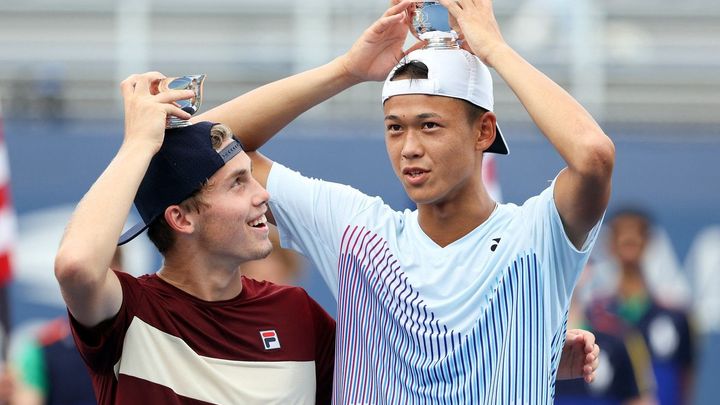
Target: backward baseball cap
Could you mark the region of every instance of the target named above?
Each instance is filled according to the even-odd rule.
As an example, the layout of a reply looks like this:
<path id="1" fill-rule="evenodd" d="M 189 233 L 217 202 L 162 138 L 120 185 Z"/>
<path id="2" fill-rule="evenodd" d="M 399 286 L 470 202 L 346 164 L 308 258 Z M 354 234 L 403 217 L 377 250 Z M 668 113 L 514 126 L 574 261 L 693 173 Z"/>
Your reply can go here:
<path id="1" fill-rule="evenodd" d="M 234 137 L 232 142 L 218 152 L 213 148 L 210 135 L 212 127 L 218 124 L 210 122 L 200 122 L 189 126 L 166 129 L 163 143 L 160 149 L 153 157 L 145 174 L 134 199 L 135 206 L 141 218 L 140 222 L 123 233 L 118 241 L 118 245 L 123 245 L 139 235 L 171 205 L 179 204 L 201 188 L 208 179 L 234 157 L 243 150 L 241 143 Z"/>
<path id="2" fill-rule="evenodd" d="M 465 100 L 488 111 L 493 111 L 494 103 L 492 78 L 489 69 L 474 55 L 462 49 L 419 49 L 408 54 L 390 73 L 384 83 L 382 94 L 382 104 L 391 97 L 398 95 L 419 94 L 443 96 Z M 391 80 L 397 70 L 413 61 L 421 62 L 428 67 L 428 79 L 403 79 Z M 499 126 L 496 126 L 496 137 L 494 142 L 485 152 L 508 155 L 509 150 Z"/>

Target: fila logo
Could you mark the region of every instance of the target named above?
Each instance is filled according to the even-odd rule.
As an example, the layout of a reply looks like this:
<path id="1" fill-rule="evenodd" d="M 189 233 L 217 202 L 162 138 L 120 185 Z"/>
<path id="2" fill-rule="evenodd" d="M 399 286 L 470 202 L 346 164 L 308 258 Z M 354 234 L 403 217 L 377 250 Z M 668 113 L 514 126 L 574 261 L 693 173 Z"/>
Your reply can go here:
<path id="1" fill-rule="evenodd" d="M 501 238 L 495 238 L 493 239 L 492 239 L 494 243 L 491 245 L 490 249 L 493 253 L 496 250 L 500 242 Z"/>
<path id="2" fill-rule="evenodd" d="M 281 347 L 277 334 L 275 330 L 269 330 L 265 331 L 260 331 L 261 339 L 262 339 L 265 350 L 269 350 L 278 349 Z"/>

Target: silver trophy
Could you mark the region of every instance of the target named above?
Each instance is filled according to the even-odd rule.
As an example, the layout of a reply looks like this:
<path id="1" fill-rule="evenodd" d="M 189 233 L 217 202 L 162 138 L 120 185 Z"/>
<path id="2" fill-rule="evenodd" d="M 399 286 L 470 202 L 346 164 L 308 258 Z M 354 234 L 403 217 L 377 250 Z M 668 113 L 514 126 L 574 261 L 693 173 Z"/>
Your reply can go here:
<path id="1" fill-rule="evenodd" d="M 437 1 L 416 1 L 414 4 L 414 10 L 411 11 L 411 31 L 416 38 L 427 41 L 426 48 L 436 48 L 440 49 L 457 48 L 459 47 L 457 43 L 458 35 L 451 27 L 448 10 Z"/>
<path id="2" fill-rule="evenodd" d="M 194 95 L 191 99 L 180 100 L 175 102 L 182 110 L 192 115 L 198 111 L 202 101 L 203 85 L 206 75 L 200 74 L 198 75 L 189 75 L 177 77 L 170 77 L 162 79 L 157 83 L 156 93 L 172 90 L 192 90 Z M 168 116 L 166 128 L 177 128 L 192 125 L 189 121 L 173 116 Z"/>

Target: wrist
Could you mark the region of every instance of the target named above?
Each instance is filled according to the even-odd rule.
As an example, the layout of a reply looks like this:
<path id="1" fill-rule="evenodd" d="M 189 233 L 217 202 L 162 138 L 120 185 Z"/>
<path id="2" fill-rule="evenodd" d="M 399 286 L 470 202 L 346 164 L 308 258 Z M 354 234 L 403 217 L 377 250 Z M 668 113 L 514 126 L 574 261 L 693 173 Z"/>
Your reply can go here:
<path id="1" fill-rule="evenodd" d="M 134 139 L 125 139 L 121 145 L 117 155 L 127 155 L 136 157 L 140 157 L 144 156 L 150 159 L 158 152 L 162 144 L 154 141 Z"/>
<path id="2" fill-rule="evenodd" d="M 346 87 L 351 87 L 362 82 L 366 81 L 366 79 L 354 71 L 351 59 L 348 54 L 344 54 L 334 59 L 330 64 L 334 67 L 334 69 L 337 73 L 337 79 Z"/>
<path id="3" fill-rule="evenodd" d="M 512 55 L 516 52 L 506 43 L 502 42 L 490 47 L 483 62 L 489 67 L 496 69 L 497 65 L 502 65 L 503 60 Z"/>

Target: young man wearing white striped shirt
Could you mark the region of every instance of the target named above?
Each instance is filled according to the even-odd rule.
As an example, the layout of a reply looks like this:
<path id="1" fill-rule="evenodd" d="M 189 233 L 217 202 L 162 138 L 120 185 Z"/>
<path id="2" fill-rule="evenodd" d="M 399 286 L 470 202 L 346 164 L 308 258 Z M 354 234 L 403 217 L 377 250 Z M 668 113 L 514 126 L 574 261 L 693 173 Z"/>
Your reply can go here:
<path id="1" fill-rule="evenodd" d="M 464 44 L 476 57 L 463 50 L 418 50 L 405 55 L 402 49 L 409 2 L 398 2 L 356 42 L 349 52 L 325 66 L 267 85 L 206 113 L 204 119 L 226 122 L 250 151 L 258 148 L 298 114 L 360 81 L 386 79 L 383 95 L 388 155 L 398 178 L 419 209 L 400 213 L 350 187 L 304 177 L 258 154 L 253 155 L 254 175 L 271 193 L 270 207 L 284 245 L 300 251 L 313 260 L 338 300 L 337 337 L 334 400 L 338 403 L 552 403 L 555 378 L 569 372 L 560 359 L 566 337 L 566 318 L 570 295 L 595 240 L 609 197 L 615 146 L 585 110 L 567 93 L 515 53 L 502 39 L 488 0 L 443 0 L 464 35 Z M 497 203 L 490 198 L 480 178 L 483 152 L 508 153 L 507 146 L 497 127 L 492 102 L 492 82 L 485 64 L 494 68 L 516 94 L 538 127 L 567 164 L 548 188 L 520 206 Z M 580 368 L 589 376 L 597 353 L 590 343 Z"/>

